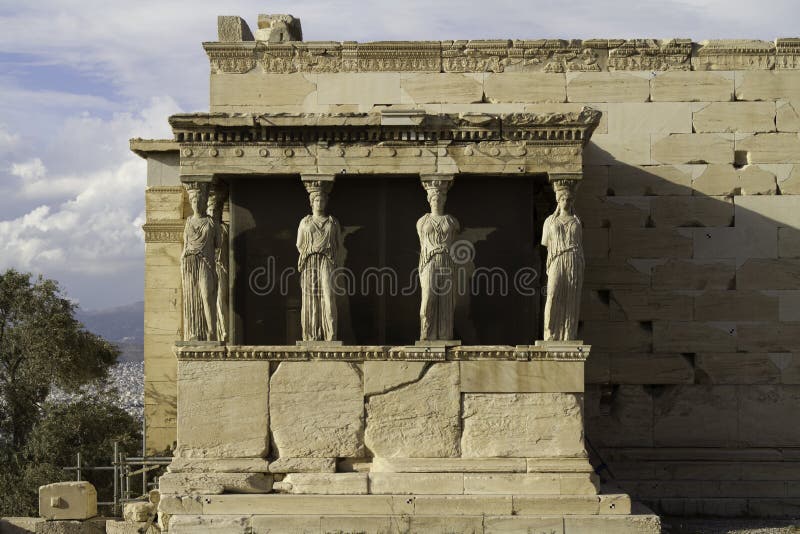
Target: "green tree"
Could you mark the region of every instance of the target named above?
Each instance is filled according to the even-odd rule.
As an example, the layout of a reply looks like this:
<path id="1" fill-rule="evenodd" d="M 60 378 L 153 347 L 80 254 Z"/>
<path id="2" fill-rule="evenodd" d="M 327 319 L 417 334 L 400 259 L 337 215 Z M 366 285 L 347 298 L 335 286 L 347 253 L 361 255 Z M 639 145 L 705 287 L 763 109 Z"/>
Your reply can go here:
<path id="1" fill-rule="evenodd" d="M 80 451 L 87 465 L 109 464 L 113 441 L 120 441 L 127 454 L 134 452 L 138 443 L 138 421 L 114 405 L 113 394 L 102 387 L 110 367 L 117 362 L 119 351 L 114 345 L 88 331 L 74 317 L 75 305 L 64 296 L 57 282 L 10 269 L 0 275 L 0 516 L 36 514 L 37 486 L 73 477 L 63 467 L 75 464 L 75 453 Z M 97 384 L 100 394 L 63 405 L 50 404 L 45 401 L 54 386 L 69 393 L 76 393 L 89 383 Z M 112 482 L 100 476 L 98 490 Z"/>
<path id="2" fill-rule="evenodd" d="M 105 340 L 85 330 L 82 324 L 74 318 L 75 305 L 65 298 L 55 281 L 10 269 L 0 275 L 0 444 L 14 451 L 19 451 L 40 415 L 40 408 L 54 385 L 73 393 L 86 383 L 105 378 L 109 367 L 116 362 L 119 352 L 116 347 Z"/>

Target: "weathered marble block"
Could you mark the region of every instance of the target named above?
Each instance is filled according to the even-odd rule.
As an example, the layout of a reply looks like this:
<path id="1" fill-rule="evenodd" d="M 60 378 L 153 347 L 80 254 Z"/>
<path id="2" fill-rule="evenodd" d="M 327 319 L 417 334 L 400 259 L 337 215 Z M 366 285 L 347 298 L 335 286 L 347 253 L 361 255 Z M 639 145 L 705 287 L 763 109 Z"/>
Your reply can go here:
<path id="1" fill-rule="evenodd" d="M 84 481 L 63 482 L 40 486 L 39 491 L 39 515 L 48 520 L 84 520 L 97 515 L 97 493 L 95 488 L 91 483 Z"/>
<path id="2" fill-rule="evenodd" d="M 444 457 L 454 457 L 459 455 L 460 413 L 460 390 L 459 369 L 457 363 L 438 363 L 433 365 L 420 380 L 381 395 L 372 395 L 367 402 L 367 426 L 365 436 L 365 443 L 375 456 L 386 457 L 419 457 L 423 458 Z"/>
<path id="3" fill-rule="evenodd" d="M 268 399 L 269 385 L 269 361 L 240 362 L 224 361 L 178 361 L 178 447 L 175 456 L 186 458 L 230 458 L 263 457 L 268 453 L 269 445 L 268 431 L 269 423 Z"/>
<path id="4" fill-rule="evenodd" d="M 363 388 L 361 374 L 355 365 L 345 362 L 316 361 L 312 362 L 281 362 L 270 380 L 270 414 L 273 438 L 279 457 L 296 458 L 310 457 L 323 458 L 360 457 L 363 448 L 364 434 L 364 411 Z"/>
<path id="5" fill-rule="evenodd" d="M 159 490 L 166 494 L 188 494 L 257 493 L 267 493 L 271 491 L 273 480 L 272 476 L 264 473 L 167 473 L 159 478 Z"/>
<path id="6" fill-rule="evenodd" d="M 463 402 L 463 434 L 461 438 L 461 450 L 464 457 L 510 457 L 585 456 L 582 410 L 583 394 L 567 393 L 472 394 L 466 393 Z"/>

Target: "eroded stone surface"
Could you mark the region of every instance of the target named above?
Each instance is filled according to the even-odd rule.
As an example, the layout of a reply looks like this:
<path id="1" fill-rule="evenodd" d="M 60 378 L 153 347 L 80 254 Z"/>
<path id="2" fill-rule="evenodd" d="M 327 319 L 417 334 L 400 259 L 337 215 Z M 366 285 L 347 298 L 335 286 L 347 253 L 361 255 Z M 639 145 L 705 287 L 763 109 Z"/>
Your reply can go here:
<path id="1" fill-rule="evenodd" d="M 367 426 L 365 436 L 366 445 L 376 457 L 454 457 L 459 455 L 460 414 L 459 376 L 458 365 L 443 363 L 433 365 L 419 381 L 385 394 L 372 396 L 367 403 Z"/>
<path id="2" fill-rule="evenodd" d="M 211 458 L 264 457 L 268 451 L 268 390 L 269 362 L 261 361 L 243 362 L 181 361 L 178 365 L 178 449 L 175 456 L 187 458 Z"/>
<path id="3" fill-rule="evenodd" d="M 266 493 L 272 490 L 272 475 L 261 473 L 167 473 L 159 478 L 159 490 L 165 494 L 183 494 L 190 493 L 211 494 L 234 493 Z"/>
<path id="4" fill-rule="evenodd" d="M 582 395 L 559 393 L 532 393 L 528 394 L 465 394 L 463 412 L 464 432 L 460 443 L 464 457 L 517 457 L 584 456 L 582 409 Z"/>
<path id="5" fill-rule="evenodd" d="M 269 471 L 273 473 L 302 473 L 306 472 L 317 473 L 332 473 L 336 471 L 336 458 L 279 458 L 270 464 Z"/>
<path id="6" fill-rule="evenodd" d="M 267 461 L 261 458 L 174 458 L 168 467 L 168 471 L 173 473 L 182 472 L 269 472 L 269 465 Z"/>
<path id="7" fill-rule="evenodd" d="M 270 380 L 270 412 L 273 439 L 280 456 L 298 458 L 307 457 L 328 458 L 360 456 L 364 438 L 363 395 L 362 379 L 356 367 L 346 362 L 317 361 L 313 362 L 282 362 Z"/>
<path id="8" fill-rule="evenodd" d="M 158 505 L 158 510 L 160 518 L 166 515 L 202 514 L 202 504 L 200 495 L 163 495 Z"/>
<path id="9" fill-rule="evenodd" d="M 174 534 L 216 533 L 237 534 L 243 534 L 251 532 L 249 516 L 218 515 L 184 516 L 179 515 L 171 518 L 169 522 L 169 533 Z"/>
<path id="10" fill-rule="evenodd" d="M 156 506 L 149 502 L 133 502 L 125 504 L 123 511 L 123 517 L 125 521 L 136 522 L 144 522 L 149 520 L 151 516 L 155 514 Z"/>
<path id="11" fill-rule="evenodd" d="M 389 390 L 408 383 L 418 380 L 422 374 L 426 366 L 426 362 L 400 361 L 369 361 L 364 363 L 364 395 L 370 395 L 384 393 Z"/>
<path id="12" fill-rule="evenodd" d="M 275 491 L 285 493 L 297 494 L 338 495 L 359 495 L 368 493 L 367 473 L 293 473 L 287 475 L 283 480 L 274 484 Z"/>
<path id="13" fill-rule="evenodd" d="M 39 515 L 49 520 L 84 520 L 97 515 L 97 493 L 95 488 L 91 483 L 84 481 L 77 481 L 73 482 L 62 482 L 45 485 L 39 488 Z"/>

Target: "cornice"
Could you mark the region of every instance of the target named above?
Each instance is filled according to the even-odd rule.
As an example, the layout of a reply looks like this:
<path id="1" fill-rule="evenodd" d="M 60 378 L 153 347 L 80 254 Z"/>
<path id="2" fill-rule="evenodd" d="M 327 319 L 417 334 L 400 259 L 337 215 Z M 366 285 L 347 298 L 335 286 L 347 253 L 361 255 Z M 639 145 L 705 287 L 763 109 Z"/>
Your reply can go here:
<path id="1" fill-rule="evenodd" d="M 243 114 L 201 113 L 172 115 L 169 120 L 176 141 L 183 144 L 190 143 L 219 144 L 264 142 L 291 143 L 392 143 L 411 144 L 449 142 L 524 141 L 535 144 L 572 145 L 580 146 L 586 144 L 600 120 L 601 112 L 585 106 L 580 112 L 569 113 L 455 114 L 426 114 L 418 110 L 401 111 L 393 110 L 382 113 L 315 114 Z"/>
<path id="2" fill-rule="evenodd" d="M 486 72 L 546 72 L 550 73 L 620 71 L 715 70 L 793 69 L 800 68 L 797 58 L 798 38 L 784 38 L 773 41 L 741 40 L 716 40 L 695 42 L 687 38 L 668 39 L 603 39 L 573 40 L 551 39 L 525 40 L 468 40 L 368 42 L 298 41 L 275 43 L 260 41 L 208 42 L 203 43 L 214 73 L 245 73 L 257 68 L 268 73 L 399 72 L 481 73 Z"/>
<path id="3" fill-rule="evenodd" d="M 315 360 L 360 362 L 367 361 L 455 361 L 478 360 L 531 361 L 565 361 L 584 362 L 590 353 L 591 346 L 578 344 L 571 346 L 544 347 L 540 346 L 458 346 L 447 347 L 338 345 L 334 346 L 267 346 L 225 345 L 217 343 L 197 344 L 185 342 L 174 346 L 173 350 L 178 360 L 228 360 L 232 361 L 253 360 L 284 361 L 308 361 Z"/>

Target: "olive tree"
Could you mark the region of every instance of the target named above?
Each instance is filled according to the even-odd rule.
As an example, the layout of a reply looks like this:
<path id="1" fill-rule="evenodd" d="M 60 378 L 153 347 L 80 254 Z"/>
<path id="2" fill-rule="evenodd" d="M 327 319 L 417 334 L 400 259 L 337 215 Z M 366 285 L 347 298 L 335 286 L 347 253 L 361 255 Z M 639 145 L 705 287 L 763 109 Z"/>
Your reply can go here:
<path id="1" fill-rule="evenodd" d="M 0 275 L 0 444 L 18 452 L 39 417 L 40 407 L 55 385 L 66 391 L 77 391 L 80 386 L 92 381 L 105 378 L 109 367 L 115 363 L 119 353 L 116 347 L 105 340 L 87 331 L 74 317 L 75 305 L 64 296 L 55 281 L 10 269 Z"/>

